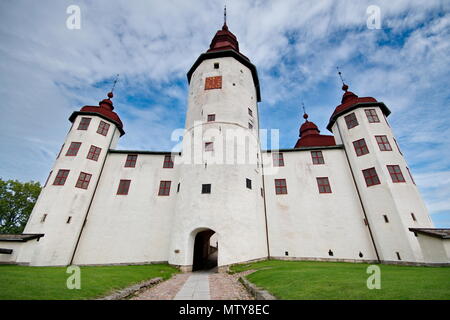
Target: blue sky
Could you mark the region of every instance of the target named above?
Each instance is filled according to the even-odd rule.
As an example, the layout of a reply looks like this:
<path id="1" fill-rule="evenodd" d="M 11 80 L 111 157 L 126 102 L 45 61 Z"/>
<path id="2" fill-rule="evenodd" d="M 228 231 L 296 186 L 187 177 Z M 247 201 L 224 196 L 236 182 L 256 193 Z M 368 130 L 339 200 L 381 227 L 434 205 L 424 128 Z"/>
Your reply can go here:
<path id="1" fill-rule="evenodd" d="M 121 74 L 115 90 L 114 104 L 124 123 L 126 135 L 120 139 L 119 149 L 156 150 L 170 150 L 176 142 L 169 140 L 172 130 L 184 127 L 187 91 L 186 73 L 199 55 L 207 49 L 214 34 L 222 25 L 223 1 L 105 1 L 32 1 L 0 1 L 0 131 L 0 177 L 4 179 L 35 180 L 44 182 L 70 125 L 68 116 L 83 105 L 97 105 L 110 89 L 115 74 Z M 280 129 L 281 148 L 290 148 L 295 144 L 302 119 L 300 105 L 303 100 L 311 118 L 326 135 L 325 125 L 342 95 L 335 67 L 339 65 L 351 90 L 360 96 L 371 96 L 385 103 L 391 110 L 390 123 L 437 227 L 450 227 L 450 110 L 449 106 L 450 42 L 450 6 L 448 1 L 299 1 L 227 0 L 229 28 L 238 37 L 241 51 L 257 66 L 261 84 L 260 123 L 262 128 Z M 81 7 L 81 30 L 66 29 L 67 7 L 73 3 Z M 366 8 L 376 4 L 381 10 L 381 29 L 368 29 Z"/>

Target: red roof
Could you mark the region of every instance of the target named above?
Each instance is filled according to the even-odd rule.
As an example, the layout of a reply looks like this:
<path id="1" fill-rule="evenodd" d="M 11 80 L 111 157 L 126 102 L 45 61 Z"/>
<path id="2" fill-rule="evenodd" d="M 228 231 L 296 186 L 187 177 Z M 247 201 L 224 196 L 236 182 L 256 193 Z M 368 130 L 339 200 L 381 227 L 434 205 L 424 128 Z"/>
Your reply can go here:
<path id="1" fill-rule="evenodd" d="M 224 50 L 234 50 L 238 52 L 239 52 L 239 44 L 237 40 L 237 38 L 233 33 L 229 31 L 228 27 L 225 22 L 222 28 L 222 29 L 217 31 L 214 37 L 211 42 L 210 47 L 210 48 L 207 52 L 219 51 Z"/>
<path id="2" fill-rule="evenodd" d="M 320 135 L 320 131 L 316 125 L 312 122 L 308 121 L 308 115 L 304 113 L 305 122 L 301 125 L 299 135 L 300 137 L 297 142 L 294 148 L 309 147 L 332 146 L 336 145 L 335 140 L 333 136 L 325 135 Z"/>

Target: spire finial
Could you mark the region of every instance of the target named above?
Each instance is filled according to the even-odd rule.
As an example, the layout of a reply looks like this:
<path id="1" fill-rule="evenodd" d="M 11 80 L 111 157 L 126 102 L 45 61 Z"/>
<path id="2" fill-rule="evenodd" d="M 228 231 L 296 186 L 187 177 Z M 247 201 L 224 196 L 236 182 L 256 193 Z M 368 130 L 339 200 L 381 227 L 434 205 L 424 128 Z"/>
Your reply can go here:
<path id="1" fill-rule="evenodd" d="M 341 70 L 340 72 L 339 67 L 336 67 L 339 76 L 343 85 L 342 88 L 343 91 L 347 92 L 348 88 L 348 87 L 347 83 L 346 85 L 343 78 L 342 75 Z"/>
<path id="2" fill-rule="evenodd" d="M 226 25 L 226 20 L 227 16 L 226 9 L 226 3 L 224 6 L 224 25 Z"/>
<path id="3" fill-rule="evenodd" d="M 308 115 L 305 110 L 305 106 L 302 100 L 302 104 L 301 102 L 302 106 L 302 108 L 304 113 L 303 118 L 307 121 L 308 121 L 307 118 L 308 120 Z"/>

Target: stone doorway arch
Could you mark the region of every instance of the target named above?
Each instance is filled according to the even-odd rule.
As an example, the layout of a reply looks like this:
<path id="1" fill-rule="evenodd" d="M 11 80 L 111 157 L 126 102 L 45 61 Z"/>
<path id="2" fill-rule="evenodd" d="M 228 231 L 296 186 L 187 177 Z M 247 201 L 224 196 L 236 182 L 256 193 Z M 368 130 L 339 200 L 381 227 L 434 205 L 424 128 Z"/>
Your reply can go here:
<path id="1" fill-rule="evenodd" d="M 210 270 L 218 266 L 218 244 L 217 237 L 215 231 L 208 229 L 204 229 L 196 233 L 194 240 L 193 257 L 192 271 L 206 270 Z"/>

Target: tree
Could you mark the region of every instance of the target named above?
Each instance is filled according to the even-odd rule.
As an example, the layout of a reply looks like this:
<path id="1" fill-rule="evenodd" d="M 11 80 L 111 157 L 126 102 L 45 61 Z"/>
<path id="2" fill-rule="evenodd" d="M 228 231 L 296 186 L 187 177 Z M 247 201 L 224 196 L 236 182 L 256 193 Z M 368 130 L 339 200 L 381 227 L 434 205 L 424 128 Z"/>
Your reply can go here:
<path id="1" fill-rule="evenodd" d="M 41 186 L 39 182 L 32 181 L 23 183 L 16 180 L 11 180 L 5 181 L 0 178 L 0 233 L 6 233 L 15 234 L 23 232 L 23 231 L 33 208 L 41 191 Z"/>

